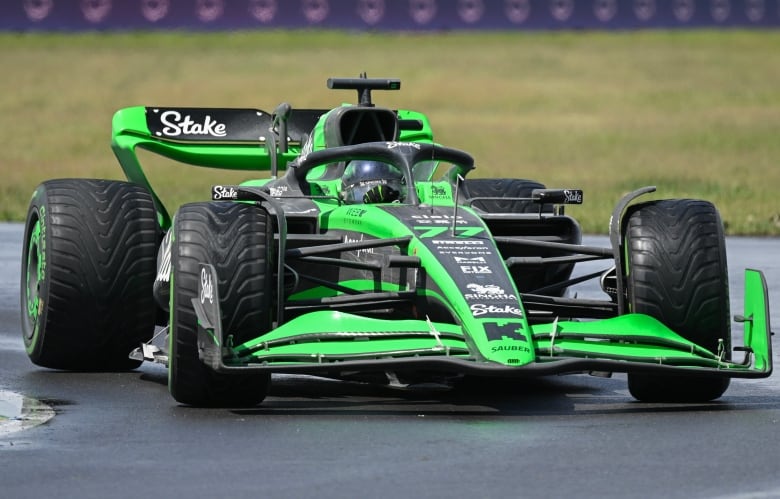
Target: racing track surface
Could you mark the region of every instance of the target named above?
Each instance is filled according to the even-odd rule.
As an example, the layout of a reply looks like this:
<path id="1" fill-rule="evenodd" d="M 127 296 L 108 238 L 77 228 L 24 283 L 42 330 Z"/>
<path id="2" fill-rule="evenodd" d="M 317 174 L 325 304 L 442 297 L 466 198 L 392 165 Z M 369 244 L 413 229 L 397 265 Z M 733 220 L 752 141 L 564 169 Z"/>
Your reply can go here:
<path id="1" fill-rule="evenodd" d="M 488 383 L 460 392 L 398 392 L 382 388 L 303 377 L 276 377 L 269 399 L 253 410 L 205 410 L 177 406 L 167 393 L 165 372 L 160 366 L 144 366 L 135 373 L 62 373 L 33 367 L 23 351 L 19 323 L 18 298 L 21 224 L 0 225 L 0 391 L 15 391 L 45 401 L 57 414 L 45 424 L 12 433 L 0 418 L 0 496 L 5 498 L 206 497 L 333 497 L 656 497 L 759 498 L 779 496 L 780 377 L 756 381 L 736 380 L 720 402 L 706 405 L 642 404 L 629 398 L 623 375 L 608 379 L 583 376 L 559 377 L 515 384 Z M 741 311 L 742 268 L 748 263 L 766 271 L 774 304 L 773 322 L 780 325 L 780 260 L 780 240 L 736 239 L 728 240 L 734 313 Z"/>

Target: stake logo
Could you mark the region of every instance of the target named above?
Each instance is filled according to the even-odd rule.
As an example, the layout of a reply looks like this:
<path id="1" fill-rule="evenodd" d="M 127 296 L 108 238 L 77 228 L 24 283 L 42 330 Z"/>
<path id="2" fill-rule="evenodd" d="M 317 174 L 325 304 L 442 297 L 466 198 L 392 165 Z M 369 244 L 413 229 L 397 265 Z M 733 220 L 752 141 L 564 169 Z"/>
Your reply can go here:
<path id="1" fill-rule="evenodd" d="M 213 301 L 214 296 L 213 291 L 213 284 L 211 274 L 207 272 L 206 268 L 201 268 L 201 284 L 200 301 L 203 305 L 207 299 L 211 305 Z"/>
<path id="2" fill-rule="evenodd" d="M 238 191 L 232 186 L 227 186 L 215 185 L 212 189 L 212 200 L 234 199 L 232 200 L 238 199 Z"/>
<path id="3" fill-rule="evenodd" d="M 216 137 L 225 137 L 227 134 L 226 129 L 226 125 L 217 121 L 207 114 L 201 123 L 197 122 L 188 114 L 183 116 L 180 112 L 171 110 L 163 112 L 160 116 L 160 121 L 163 126 L 161 130 L 156 132 L 156 135 L 161 136 L 173 137 L 198 135 Z"/>
<path id="4" fill-rule="evenodd" d="M 477 317 L 487 315 L 499 315 L 503 316 L 507 315 L 522 316 L 522 311 L 517 307 L 509 305 L 500 306 L 480 304 L 472 304 L 470 307 L 473 317 Z"/>

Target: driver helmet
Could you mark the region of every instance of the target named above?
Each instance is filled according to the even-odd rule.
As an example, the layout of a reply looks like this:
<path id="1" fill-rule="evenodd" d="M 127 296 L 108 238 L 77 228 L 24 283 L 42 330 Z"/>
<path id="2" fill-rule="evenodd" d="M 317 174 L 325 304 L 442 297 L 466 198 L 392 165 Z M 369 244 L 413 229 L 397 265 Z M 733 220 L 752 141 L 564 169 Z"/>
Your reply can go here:
<path id="1" fill-rule="evenodd" d="M 398 199 L 403 199 L 405 195 L 405 189 L 402 172 L 399 168 L 387 163 L 371 160 L 353 160 L 346 166 L 342 179 L 343 189 L 342 193 L 344 201 L 349 204 L 364 202 L 364 197 L 367 192 L 378 185 L 385 185 L 398 192 Z"/>

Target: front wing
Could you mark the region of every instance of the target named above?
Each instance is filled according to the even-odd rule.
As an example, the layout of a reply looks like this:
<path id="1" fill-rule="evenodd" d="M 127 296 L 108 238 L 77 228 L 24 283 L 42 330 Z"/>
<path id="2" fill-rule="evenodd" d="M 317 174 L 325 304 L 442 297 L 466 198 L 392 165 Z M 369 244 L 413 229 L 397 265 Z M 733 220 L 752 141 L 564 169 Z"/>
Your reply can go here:
<path id="1" fill-rule="evenodd" d="M 198 320 L 198 347 L 201 360 L 215 371 L 225 373 L 255 370 L 270 372 L 311 374 L 350 371 L 387 371 L 420 370 L 503 377 L 516 377 L 585 372 L 638 372 L 752 378 L 768 377 L 772 371 L 771 335 L 766 284 L 761 271 L 745 270 L 745 313 L 735 319 L 744 324 L 744 343 L 734 350 L 745 353 L 740 362 L 729 360 L 725 349 L 715 354 L 683 338 L 652 317 L 641 314 L 630 314 L 597 321 L 560 321 L 532 326 L 532 337 L 535 361 L 523 365 L 509 357 L 506 364 L 487 361 L 471 348 L 467 333 L 458 325 L 419 320 L 394 320 L 376 319 L 335 311 L 317 311 L 300 316 L 257 338 L 235 346 L 228 332 L 223 332 L 220 321 L 219 299 L 216 288 L 192 300 Z M 201 270 L 211 274 L 211 282 L 218 282 L 213 266 L 203 264 Z"/>

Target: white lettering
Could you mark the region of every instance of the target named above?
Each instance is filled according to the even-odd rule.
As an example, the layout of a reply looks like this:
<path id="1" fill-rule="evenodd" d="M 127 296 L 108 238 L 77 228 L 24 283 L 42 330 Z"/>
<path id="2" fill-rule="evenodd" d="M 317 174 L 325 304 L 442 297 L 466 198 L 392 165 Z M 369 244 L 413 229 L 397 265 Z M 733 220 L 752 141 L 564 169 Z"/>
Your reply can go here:
<path id="1" fill-rule="evenodd" d="M 474 317 L 481 316 L 487 314 L 499 314 L 503 315 L 507 314 L 519 316 L 522 316 L 522 311 L 518 308 L 510 305 L 500 306 L 480 304 L 472 304 L 470 308 Z"/>
<path id="2" fill-rule="evenodd" d="M 206 268 L 202 268 L 201 273 L 201 285 L 200 302 L 203 304 L 207 298 L 212 305 L 213 303 L 213 285 L 211 277 L 211 274 L 207 272 Z"/>
<path id="3" fill-rule="evenodd" d="M 197 123 L 187 114 L 183 119 L 179 111 L 166 111 L 160 115 L 161 124 L 165 125 L 161 133 L 170 137 L 176 137 L 180 135 L 207 135 L 217 137 L 224 137 L 227 135 L 226 130 L 226 125 L 218 122 L 207 115 L 203 123 Z"/>
<path id="4" fill-rule="evenodd" d="M 238 199 L 238 191 L 232 187 L 225 187 L 218 185 L 214 186 L 213 185 L 212 200 L 233 199 Z"/>

